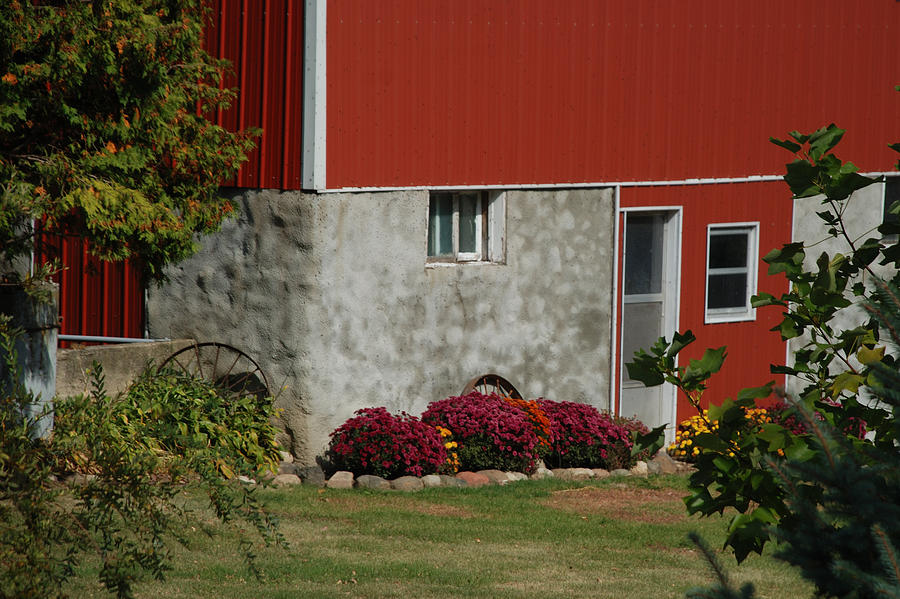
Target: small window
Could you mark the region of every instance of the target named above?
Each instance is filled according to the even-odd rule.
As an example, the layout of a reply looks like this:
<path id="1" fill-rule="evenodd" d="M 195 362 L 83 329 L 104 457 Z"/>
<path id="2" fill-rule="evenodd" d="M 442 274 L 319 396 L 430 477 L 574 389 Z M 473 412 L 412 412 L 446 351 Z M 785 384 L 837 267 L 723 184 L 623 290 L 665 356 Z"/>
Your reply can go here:
<path id="1" fill-rule="evenodd" d="M 502 261 L 503 253 L 503 229 L 504 216 L 503 193 L 492 195 L 481 191 L 465 192 L 432 192 L 429 199 L 427 254 L 429 262 L 441 263 Z"/>
<path id="2" fill-rule="evenodd" d="M 756 317 L 750 303 L 750 297 L 756 293 L 756 280 L 758 245 L 757 239 L 758 223 L 747 224 L 708 225 L 706 299 L 705 323 L 709 323 L 751 320 Z"/>

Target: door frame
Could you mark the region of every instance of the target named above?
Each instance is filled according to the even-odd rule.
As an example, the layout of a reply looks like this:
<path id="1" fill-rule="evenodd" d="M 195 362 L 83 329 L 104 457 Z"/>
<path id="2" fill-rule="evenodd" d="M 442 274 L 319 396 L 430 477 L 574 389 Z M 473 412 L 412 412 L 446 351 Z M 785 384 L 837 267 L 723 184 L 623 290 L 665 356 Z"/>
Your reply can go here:
<path id="1" fill-rule="evenodd" d="M 623 382 L 624 364 L 630 358 L 623 355 L 624 276 L 626 267 L 624 254 L 627 214 L 631 212 L 648 212 L 665 213 L 670 215 L 664 232 L 665 262 L 663 266 L 664 286 L 664 317 L 663 334 L 668 338 L 678 329 L 680 320 L 680 299 L 682 256 L 683 206 L 647 206 L 625 207 L 619 206 L 616 221 L 616 256 L 617 260 L 615 294 L 616 317 L 614 343 L 615 382 L 614 386 L 616 395 L 615 406 L 617 414 L 622 414 Z M 666 444 L 673 442 L 678 421 L 677 406 L 677 391 L 673 384 L 663 383 L 662 400 L 670 406 L 671 419 L 666 429 Z"/>

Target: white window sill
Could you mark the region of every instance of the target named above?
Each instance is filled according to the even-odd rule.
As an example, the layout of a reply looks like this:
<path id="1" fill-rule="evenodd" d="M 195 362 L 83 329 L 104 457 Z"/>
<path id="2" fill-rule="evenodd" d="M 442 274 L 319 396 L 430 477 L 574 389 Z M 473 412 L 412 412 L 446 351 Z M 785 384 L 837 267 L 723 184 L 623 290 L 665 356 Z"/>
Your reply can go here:
<path id="1" fill-rule="evenodd" d="M 435 268 L 456 267 L 470 265 L 497 265 L 502 263 L 482 260 L 473 260 L 471 261 L 441 261 L 425 262 L 425 269 Z"/>
<path id="2" fill-rule="evenodd" d="M 745 312 L 733 313 L 708 313 L 705 315 L 704 324 L 734 323 L 735 322 L 747 322 L 756 320 L 755 315 L 756 317 L 755 309 L 749 313 Z"/>

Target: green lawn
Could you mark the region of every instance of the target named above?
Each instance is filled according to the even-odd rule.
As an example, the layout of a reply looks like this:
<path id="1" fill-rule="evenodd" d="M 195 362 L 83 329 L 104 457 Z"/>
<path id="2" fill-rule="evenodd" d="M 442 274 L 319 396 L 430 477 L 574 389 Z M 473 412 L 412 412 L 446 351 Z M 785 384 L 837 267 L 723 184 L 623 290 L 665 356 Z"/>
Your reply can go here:
<path id="1" fill-rule="evenodd" d="M 149 581 L 137 586 L 139 597 L 192 598 L 402 597 L 407 598 L 435 597 L 544 598 L 548 597 L 635 598 L 682 597 L 686 588 L 711 581 L 707 566 L 685 535 L 697 529 L 713 546 L 721 546 L 726 521 L 717 517 L 705 519 L 687 516 L 679 497 L 686 494 L 684 477 L 659 477 L 647 479 L 620 479 L 586 483 L 530 482 L 477 489 L 433 489 L 412 493 L 325 490 L 307 487 L 262 491 L 267 506 L 280 517 L 282 531 L 291 546 L 288 550 L 260 547 L 257 552 L 264 579 L 261 583 L 251 575 L 232 539 L 194 534 L 190 551 L 174 546 L 174 569 L 164 582 Z M 813 592 L 792 570 L 768 557 L 752 557 L 739 567 L 729 555 L 722 556 L 735 582 L 754 582 L 762 598 L 809 598 Z M 104 593 L 88 571 L 68 589 L 73 597 L 104 597 Z"/>

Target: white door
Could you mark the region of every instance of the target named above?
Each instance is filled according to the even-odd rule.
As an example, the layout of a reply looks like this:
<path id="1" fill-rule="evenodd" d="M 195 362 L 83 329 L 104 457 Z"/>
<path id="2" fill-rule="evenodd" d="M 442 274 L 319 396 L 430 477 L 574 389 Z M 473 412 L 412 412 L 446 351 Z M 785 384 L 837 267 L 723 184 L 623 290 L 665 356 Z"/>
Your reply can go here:
<path id="1" fill-rule="evenodd" d="M 642 348 L 648 350 L 659 337 L 664 336 L 670 339 L 677 326 L 677 301 L 679 212 L 641 209 L 631 209 L 623 211 L 624 225 L 621 335 L 620 414 L 627 417 L 636 416 L 650 428 L 666 424 L 670 425 L 666 432 L 667 443 L 674 439 L 675 419 L 675 389 L 668 384 L 646 389 L 642 383 L 630 379 L 624 364 L 632 361 L 635 351 Z"/>

